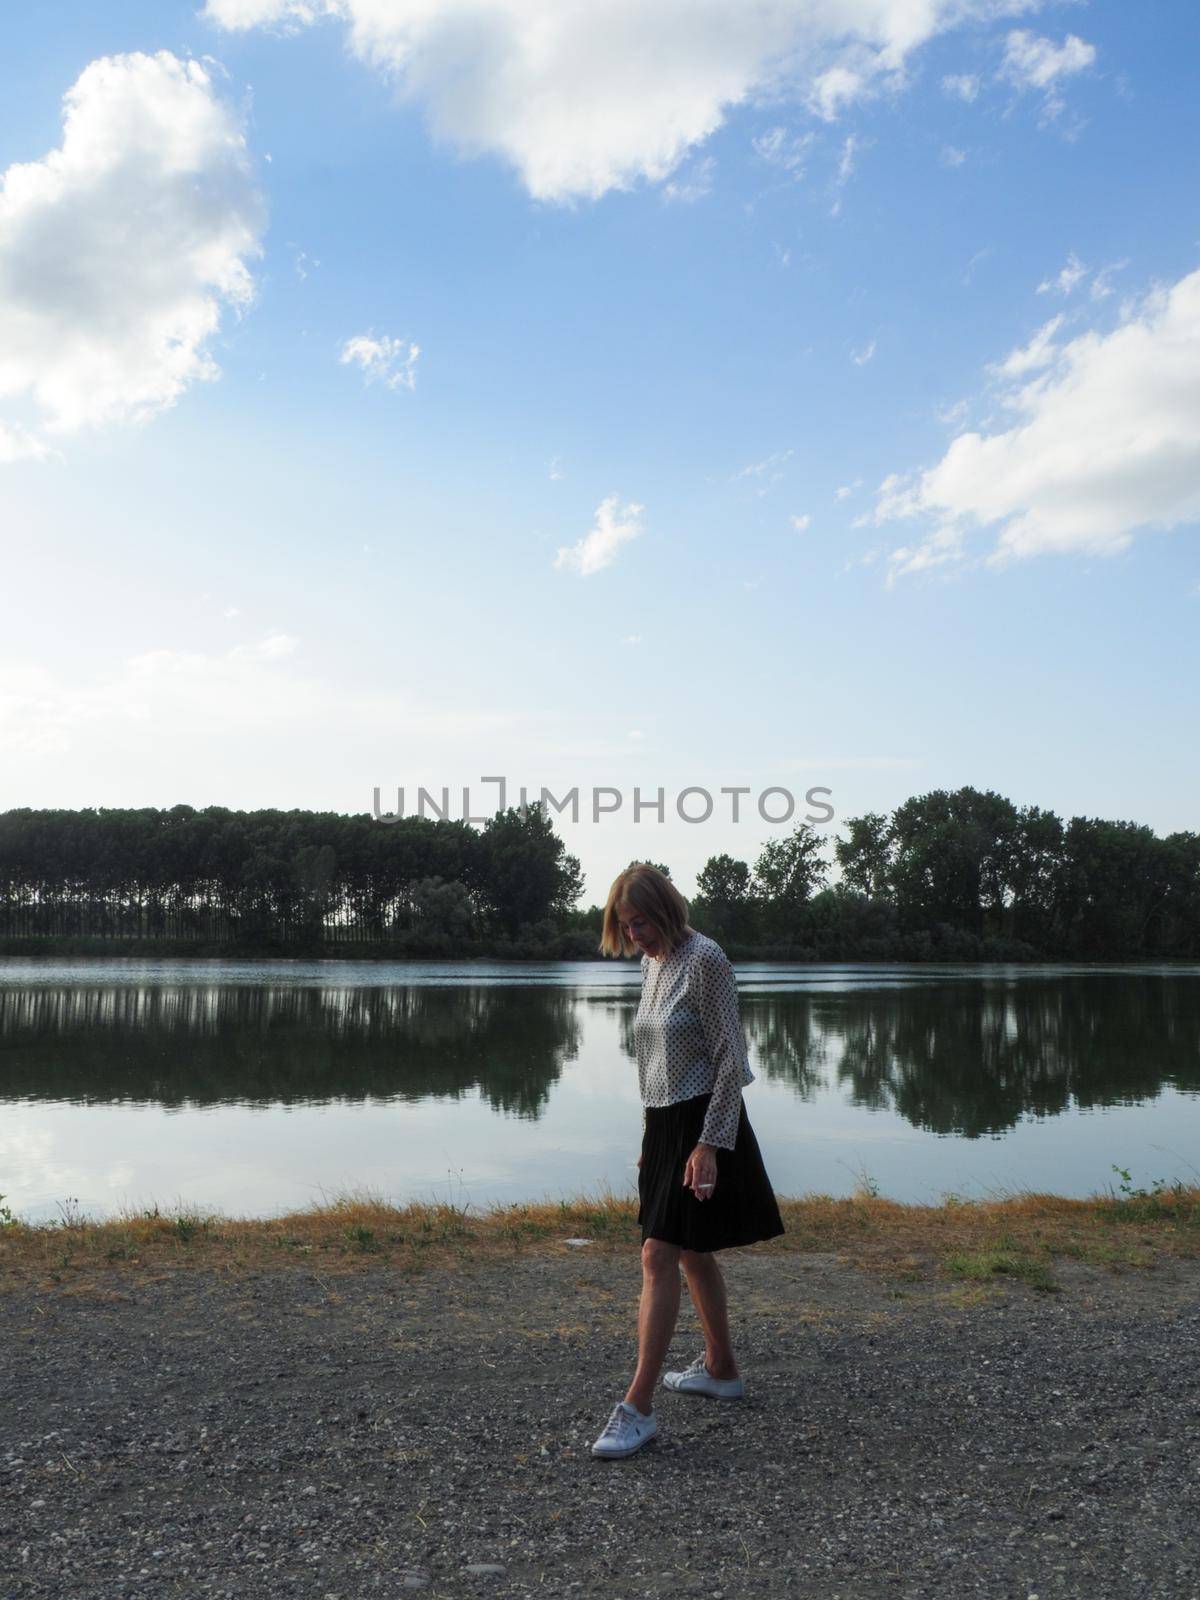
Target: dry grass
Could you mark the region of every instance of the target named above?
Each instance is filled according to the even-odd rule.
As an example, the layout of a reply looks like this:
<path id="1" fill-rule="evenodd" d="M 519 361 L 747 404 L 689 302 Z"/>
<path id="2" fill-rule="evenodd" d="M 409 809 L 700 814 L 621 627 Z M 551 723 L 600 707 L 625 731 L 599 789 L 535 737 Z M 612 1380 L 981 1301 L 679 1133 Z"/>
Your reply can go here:
<path id="1" fill-rule="evenodd" d="M 585 1238 L 594 1250 L 637 1248 L 636 1202 L 607 1192 L 570 1201 L 502 1206 L 483 1211 L 447 1204 L 393 1205 L 360 1190 L 298 1213 L 266 1220 L 238 1219 L 186 1210 L 127 1213 L 114 1220 L 94 1221 L 69 1213 L 57 1224 L 0 1226 L 0 1272 L 12 1282 L 46 1274 L 57 1281 L 71 1275 L 187 1267 L 238 1272 L 309 1263 L 324 1272 L 384 1264 L 399 1271 L 501 1261 L 517 1252 L 572 1250 L 567 1240 Z M 1023 1193 L 982 1201 L 947 1200 L 940 1206 L 902 1205 L 866 1191 L 847 1199 L 813 1196 L 779 1201 L 787 1232 L 782 1238 L 754 1247 L 758 1252 L 832 1254 L 863 1268 L 901 1280 L 943 1275 L 974 1282 L 1014 1276 L 1041 1289 L 1054 1289 L 1053 1262 L 1064 1257 L 1115 1269 L 1152 1266 L 1162 1257 L 1200 1254 L 1200 1186 L 1077 1200 Z"/>

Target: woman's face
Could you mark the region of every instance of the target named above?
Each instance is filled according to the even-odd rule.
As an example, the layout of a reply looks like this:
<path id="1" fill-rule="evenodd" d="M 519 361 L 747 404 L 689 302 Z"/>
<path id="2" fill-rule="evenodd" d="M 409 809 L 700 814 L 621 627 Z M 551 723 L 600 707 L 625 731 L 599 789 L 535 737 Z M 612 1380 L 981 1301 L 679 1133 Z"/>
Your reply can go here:
<path id="1" fill-rule="evenodd" d="M 662 941 L 658 930 L 653 923 L 633 907 L 623 906 L 618 909 L 618 919 L 625 936 L 637 945 L 643 952 L 652 956 L 657 955 L 662 947 Z"/>

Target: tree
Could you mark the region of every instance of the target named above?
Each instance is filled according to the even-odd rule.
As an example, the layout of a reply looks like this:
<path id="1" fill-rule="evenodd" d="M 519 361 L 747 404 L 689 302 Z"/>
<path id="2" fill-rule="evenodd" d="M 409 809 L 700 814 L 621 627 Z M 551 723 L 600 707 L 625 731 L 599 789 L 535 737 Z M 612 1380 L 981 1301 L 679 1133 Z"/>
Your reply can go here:
<path id="1" fill-rule="evenodd" d="M 965 787 L 953 793 L 941 790 L 908 800 L 893 813 L 891 832 L 894 846 L 891 885 L 903 925 L 915 929 L 930 929 L 940 924 L 982 936 L 988 917 L 999 918 L 1005 905 L 1009 870 L 1019 831 L 1018 813 L 1012 802 L 995 793 Z"/>
<path id="2" fill-rule="evenodd" d="M 436 876 L 419 879 L 413 886 L 411 900 L 416 940 L 422 947 L 453 949 L 474 935 L 474 911 L 469 893 L 463 884 L 457 881 L 447 882 Z"/>
<path id="3" fill-rule="evenodd" d="M 1167 836 L 1163 843 L 1167 855 L 1169 891 L 1162 913 L 1161 952 L 1165 955 L 1189 955 L 1200 949 L 1200 835 L 1189 832 L 1179 832 Z"/>
<path id="4" fill-rule="evenodd" d="M 548 812 L 539 800 L 527 807 L 523 818 L 519 808 L 510 807 L 488 819 L 481 836 L 483 859 L 483 892 L 488 909 L 511 936 L 522 926 L 571 909 L 583 891 L 583 875 L 578 858 L 566 854 L 564 842 L 555 834 Z"/>
<path id="5" fill-rule="evenodd" d="M 1003 932 L 1007 937 L 1024 940 L 1038 948 L 1048 948 L 1052 941 L 1055 891 L 1063 859 L 1064 828 L 1061 819 L 1053 813 L 1031 805 L 1021 809 L 1005 869 L 1008 891 L 1006 910 L 1002 919 Z"/>
<path id="6" fill-rule="evenodd" d="M 296 919 L 305 932 L 317 937 L 322 936 L 328 915 L 335 909 L 340 897 L 335 882 L 337 871 L 337 852 L 331 845 L 310 843 L 299 846 L 294 858 L 294 874 L 298 889 L 298 909 Z"/>
<path id="7" fill-rule="evenodd" d="M 709 858 L 697 876 L 697 894 L 719 933 L 729 937 L 744 937 L 747 932 L 752 905 L 750 867 L 726 853 Z"/>
<path id="8" fill-rule="evenodd" d="M 1171 890 L 1172 851 L 1148 827 L 1130 822 L 1074 817 L 1067 826 L 1056 906 L 1060 937 L 1070 953 L 1093 958 L 1140 955 L 1145 952 L 1152 922 L 1164 913 Z"/>
<path id="9" fill-rule="evenodd" d="M 888 818 L 884 814 L 868 812 L 861 817 L 849 819 L 846 824 L 850 838 L 835 840 L 835 854 L 845 885 L 870 897 L 881 897 L 889 893 L 892 858 L 892 829 Z"/>
<path id="10" fill-rule="evenodd" d="M 790 937 L 797 933 L 801 910 L 813 894 L 827 886 L 829 867 L 822 854 L 824 840 L 809 824 L 801 823 L 786 838 L 769 840 L 754 863 L 753 894 L 762 906 L 765 921 L 772 932 Z"/>

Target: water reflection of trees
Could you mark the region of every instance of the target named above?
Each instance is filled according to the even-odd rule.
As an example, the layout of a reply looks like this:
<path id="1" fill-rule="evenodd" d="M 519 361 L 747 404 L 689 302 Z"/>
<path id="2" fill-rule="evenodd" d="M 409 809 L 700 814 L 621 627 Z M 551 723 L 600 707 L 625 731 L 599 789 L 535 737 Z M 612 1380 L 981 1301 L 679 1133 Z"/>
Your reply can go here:
<path id="1" fill-rule="evenodd" d="M 1200 1091 L 1200 986 L 1193 980 L 1132 974 L 962 983 L 821 997 L 812 1002 L 822 1029 L 842 1032 L 843 1046 L 836 1076 L 856 1104 L 892 1109 L 914 1125 L 940 1133 L 974 1136 L 1003 1132 L 1024 1116 L 1053 1116 L 1070 1108 L 1133 1104 L 1156 1097 L 1165 1086 Z"/>
<path id="2" fill-rule="evenodd" d="M 0 989 L 0 1096 L 96 1103 L 138 1101 L 173 1107 L 227 1103 L 271 1104 L 464 1097 L 477 1091 L 494 1109 L 532 1118 L 541 1113 L 565 1063 L 578 1054 L 580 1033 L 577 997 L 571 989 L 494 986 L 361 988 L 214 985 L 177 987 L 159 985 L 61 986 Z"/>
<path id="3" fill-rule="evenodd" d="M 601 1013 L 614 1024 L 618 1047 L 634 1071 L 636 994 L 598 994 L 570 986 L 493 985 L 360 987 L 236 986 L 105 984 L 0 988 L 0 1098 L 61 1099 L 91 1104 L 139 1100 L 169 1107 L 468 1097 L 476 1092 L 496 1110 L 533 1118 L 541 1114 L 565 1064 L 578 1056 L 584 1015 Z M 1193 978 L 1129 973 L 972 978 L 877 989 L 742 995 L 742 1016 L 756 1072 L 809 1101 L 832 1080 L 853 1104 L 894 1113 L 924 1130 L 972 1137 L 1003 1132 L 1024 1116 L 1054 1116 L 1069 1108 L 1139 1103 L 1169 1086 L 1200 1092 L 1200 984 Z"/>
<path id="4" fill-rule="evenodd" d="M 836 1056 L 835 1041 L 822 1027 L 809 1001 L 798 1007 L 789 1001 L 779 1004 L 767 999 L 756 997 L 742 1002 L 742 1012 L 754 1070 L 762 1070 L 770 1080 L 787 1084 L 801 1100 L 811 1100 L 827 1081 L 826 1068 Z"/>
<path id="5" fill-rule="evenodd" d="M 830 1059 L 830 1040 L 816 1027 L 806 998 L 798 1003 L 790 997 L 785 1001 L 745 995 L 740 997 L 740 1011 L 750 1050 L 752 1070 L 763 1073 L 771 1080 L 787 1084 L 801 1100 L 811 1100 L 826 1082 L 825 1068 Z M 636 1063 L 634 1023 L 636 1012 L 636 1001 L 622 1008 L 619 1017 L 620 1045 L 625 1054 Z"/>

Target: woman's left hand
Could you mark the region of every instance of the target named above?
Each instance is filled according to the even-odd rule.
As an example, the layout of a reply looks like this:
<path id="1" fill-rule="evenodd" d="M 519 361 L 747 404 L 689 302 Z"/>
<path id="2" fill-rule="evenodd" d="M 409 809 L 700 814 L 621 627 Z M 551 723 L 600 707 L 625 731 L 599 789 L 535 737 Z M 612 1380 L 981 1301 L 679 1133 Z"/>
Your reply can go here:
<path id="1" fill-rule="evenodd" d="M 715 1190 L 717 1174 L 717 1161 L 715 1148 L 699 1143 L 687 1159 L 683 1179 L 684 1186 L 691 1188 L 696 1199 L 703 1201 L 711 1198 Z"/>

